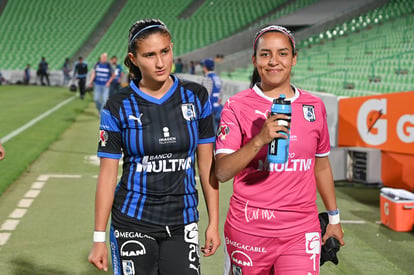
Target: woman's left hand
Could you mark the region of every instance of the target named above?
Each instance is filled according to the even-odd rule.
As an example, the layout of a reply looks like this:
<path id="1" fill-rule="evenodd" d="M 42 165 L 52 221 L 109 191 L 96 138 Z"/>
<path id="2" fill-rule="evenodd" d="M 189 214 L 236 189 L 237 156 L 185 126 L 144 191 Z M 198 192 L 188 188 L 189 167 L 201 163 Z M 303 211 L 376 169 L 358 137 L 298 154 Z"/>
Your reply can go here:
<path id="1" fill-rule="evenodd" d="M 343 240 L 344 233 L 340 223 L 338 224 L 328 224 L 324 235 L 322 238 L 322 245 L 324 244 L 329 237 L 333 237 L 338 240 L 341 246 L 343 246 L 345 245 L 344 238 Z"/>
<path id="2" fill-rule="evenodd" d="M 206 257 L 213 255 L 214 255 L 218 247 L 220 246 L 221 242 L 219 234 L 218 229 L 210 226 L 206 229 L 205 236 L 205 245 L 201 247 L 201 251 L 204 255 Z"/>

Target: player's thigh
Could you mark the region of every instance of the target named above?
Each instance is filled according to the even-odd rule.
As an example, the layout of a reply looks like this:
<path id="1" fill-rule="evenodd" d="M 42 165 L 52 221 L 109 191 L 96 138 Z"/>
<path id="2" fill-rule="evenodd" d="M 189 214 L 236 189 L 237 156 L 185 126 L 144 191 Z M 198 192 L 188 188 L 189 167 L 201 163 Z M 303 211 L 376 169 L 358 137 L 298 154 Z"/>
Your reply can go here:
<path id="1" fill-rule="evenodd" d="M 276 257 L 274 246 L 275 244 L 274 239 L 263 237 L 243 233 L 233 228 L 226 223 L 224 231 L 225 239 L 225 254 L 226 260 L 224 274 L 228 274 L 237 275 L 241 274 L 246 275 L 266 275 L 273 274 L 272 270 Z"/>
<path id="2" fill-rule="evenodd" d="M 171 237 L 163 239 L 160 243 L 160 248 L 159 267 L 161 275 L 173 275 L 177 274 L 184 275 L 196 275 L 200 274 L 200 258 L 199 251 L 198 228 L 197 223 L 192 223 L 172 232 L 171 233 Z"/>
<path id="3" fill-rule="evenodd" d="M 284 243 L 284 249 L 282 253 L 278 258 L 275 265 L 275 274 L 291 275 L 308 274 L 314 275 L 319 274 L 320 262 L 320 249 L 321 251 L 320 233 L 316 232 L 312 232 L 310 233 L 306 233 L 300 234 L 288 241 Z"/>
<path id="4" fill-rule="evenodd" d="M 115 228 L 111 225 L 111 231 L 110 244 L 112 259 L 113 270 L 115 275 L 132 275 L 139 274 L 158 275 L 158 253 L 159 247 L 156 239 L 140 232 L 129 230 Z"/>

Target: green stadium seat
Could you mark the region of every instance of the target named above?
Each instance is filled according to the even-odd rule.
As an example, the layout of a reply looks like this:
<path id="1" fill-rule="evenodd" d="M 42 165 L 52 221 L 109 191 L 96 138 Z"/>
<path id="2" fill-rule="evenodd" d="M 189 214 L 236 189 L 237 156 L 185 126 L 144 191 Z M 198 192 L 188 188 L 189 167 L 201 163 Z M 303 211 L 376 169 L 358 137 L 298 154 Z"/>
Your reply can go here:
<path id="1" fill-rule="evenodd" d="M 0 33 L 2 33 L 2 42 L 0 48 L 0 60 L 2 60 L 2 67 L 9 69 L 24 69 L 27 63 L 32 64 L 32 68 L 36 68 L 41 56 L 45 56 L 51 69 L 60 69 L 65 58 L 74 54 L 87 38 L 110 6 L 114 0 L 92 0 L 88 1 L 78 0 L 66 1 L 60 2 L 59 10 L 56 7 L 56 2 L 52 0 L 37 0 L 35 1 L 25 0 L 19 1 L 8 1 L 0 19 Z M 4 61 L 8 55 L 15 56 L 14 61 Z M 94 15 L 90 16 L 90 10 L 94 10 Z M 22 54 L 28 58 L 21 58 Z"/>
<path id="2" fill-rule="evenodd" d="M 298 43 L 300 49 L 298 62 L 293 70 L 292 82 L 298 81 L 305 89 L 315 89 L 314 79 L 318 79 L 317 75 L 323 73 L 344 81 L 343 75 L 332 73 L 336 70 L 341 69 L 348 70 L 347 81 L 355 84 L 355 88 L 348 90 L 335 90 L 339 82 L 319 85 L 321 90 L 326 90 L 329 84 L 331 87 L 328 92 L 348 96 L 357 96 L 375 93 L 384 93 L 413 90 L 414 82 L 413 73 L 414 41 L 409 37 L 412 30 L 414 5 L 409 0 L 391 1 L 383 6 L 346 22 L 339 24 L 335 27 L 320 34 L 304 39 Z M 395 71 L 399 68 L 406 70 L 407 74 L 396 74 Z M 370 82 L 372 74 L 374 68 L 374 75 L 379 82 Z M 328 60 L 323 53 L 331 53 Z M 306 78 L 306 82 L 302 82 L 299 78 Z M 306 70 L 310 65 L 313 71 Z M 335 39 L 328 34 L 335 34 Z M 330 64 L 327 67 L 327 59 Z"/>

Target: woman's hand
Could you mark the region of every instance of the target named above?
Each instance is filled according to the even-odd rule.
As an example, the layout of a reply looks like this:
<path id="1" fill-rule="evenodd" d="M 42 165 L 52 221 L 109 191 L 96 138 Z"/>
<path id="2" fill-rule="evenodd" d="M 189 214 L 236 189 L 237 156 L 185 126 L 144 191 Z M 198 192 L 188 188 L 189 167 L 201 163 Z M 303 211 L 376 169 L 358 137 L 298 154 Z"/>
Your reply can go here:
<path id="1" fill-rule="evenodd" d="M 202 248 L 201 246 L 201 251 L 204 255 L 206 257 L 214 255 L 218 247 L 220 246 L 221 242 L 218 230 L 219 229 L 208 226 L 205 233 L 205 244 Z"/>
<path id="2" fill-rule="evenodd" d="M 326 240 L 330 237 L 333 237 L 338 240 L 341 246 L 343 246 L 345 245 L 344 238 L 343 240 L 344 233 L 342 229 L 341 224 L 328 224 L 324 235 L 322 238 L 322 245 L 325 244 Z"/>
<path id="3" fill-rule="evenodd" d="M 108 271 L 108 252 L 106 244 L 103 242 L 94 242 L 93 246 L 90 252 L 88 257 L 88 261 L 94 265 L 100 270 Z"/>
<path id="4" fill-rule="evenodd" d="M 290 125 L 287 121 L 289 117 L 283 114 L 274 114 L 276 115 L 269 116 L 266 120 L 261 130 L 257 136 L 255 138 L 264 145 L 269 143 L 275 138 L 287 138 L 287 135 L 289 133 L 289 129 Z M 286 135 L 280 133 L 278 132 L 282 132 L 286 133 Z"/>

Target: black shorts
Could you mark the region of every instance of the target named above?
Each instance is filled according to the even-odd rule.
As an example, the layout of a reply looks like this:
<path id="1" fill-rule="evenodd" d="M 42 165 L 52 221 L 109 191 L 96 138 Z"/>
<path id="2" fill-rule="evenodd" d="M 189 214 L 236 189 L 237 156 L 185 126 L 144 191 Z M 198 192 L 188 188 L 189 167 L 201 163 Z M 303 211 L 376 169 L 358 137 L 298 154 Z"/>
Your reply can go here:
<path id="1" fill-rule="evenodd" d="M 198 231 L 198 227 L 197 223 L 192 223 L 187 225 L 171 226 L 159 226 L 144 224 L 141 226 L 133 225 L 127 229 L 111 225 L 110 240 L 110 248 L 112 256 L 112 264 L 115 275 L 170 275 L 196 275 L 200 274 Z"/>

